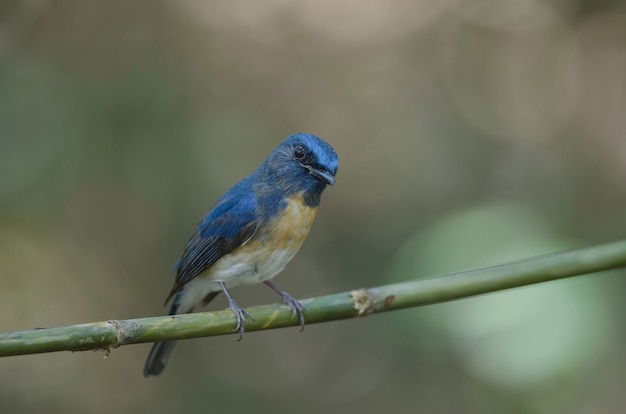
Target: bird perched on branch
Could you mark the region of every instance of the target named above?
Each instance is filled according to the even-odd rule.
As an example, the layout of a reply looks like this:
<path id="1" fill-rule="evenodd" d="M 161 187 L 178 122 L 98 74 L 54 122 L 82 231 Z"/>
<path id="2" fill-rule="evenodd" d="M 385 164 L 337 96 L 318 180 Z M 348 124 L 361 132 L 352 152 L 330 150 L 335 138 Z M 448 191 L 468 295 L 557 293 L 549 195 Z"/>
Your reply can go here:
<path id="1" fill-rule="evenodd" d="M 338 166 L 338 157 L 333 147 L 320 138 L 307 133 L 297 133 L 286 138 L 255 171 L 228 190 L 201 221 L 186 247 L 176 266 L 176 279 L 165 303 L 174 298 L 168 314 L 173 315 L 193 312 L 198 305 L 206 305 L 221 292 L 225 294 L 230 308 L 236 316 L 236 329 L 243 335 L 246 318 L 252 319 L 251 315 L 234 301 L 228 289 L 239 285 L 264 283 L 279 294 L 303 327 L 305 306 L 271 281 L 295 255 L 308 233 L 315 217 L 322 193 L 327 185 L 334 185 L 334 179 Z M 154 343 L 145 366 L 144 376 L 159 375 L 165 367 L 175 346 L 175 340 Z"/>

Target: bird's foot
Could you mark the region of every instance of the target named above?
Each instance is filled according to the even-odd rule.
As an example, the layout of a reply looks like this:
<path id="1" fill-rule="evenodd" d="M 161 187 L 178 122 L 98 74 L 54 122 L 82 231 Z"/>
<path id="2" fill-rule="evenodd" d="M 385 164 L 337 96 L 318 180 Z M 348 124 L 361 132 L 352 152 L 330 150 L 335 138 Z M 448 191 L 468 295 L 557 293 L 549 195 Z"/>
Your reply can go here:
<path id="1" fill-rule="evenodd" d="M 281 296 L 283 302 L 288 305 L 292 312 L 292 318 L 295 318 L 297 315 L 301 327 L 300 331 L 304 330 L 305 321 L 304 316 L 304 312 L 309 310 L 301 302 L 294 298 L 285 291 L 280 288 L 271 281 L 264 281 L 265 284 L 276 292 Z"/>
<path id="2" fill-rule="evenodd" d="M 227 298 L 229 305 L 229 309 L 234 313 L 236 320 L 236 326 L 234 331 L 237 331 L 241 334 L 237 340 L 238 342 L 242 339 L 245 328 L 245 322 L 246 318 L 247 318 L 254 322 L 254 318 L 248 311 L 241 307 L 235 302 L 230 293 L 223 282 L 219 282 L 221 286 L 222 290 L 225 294 Z"/>
<path id="3" fill-rule="evenodd" d="M 245 319 L 247 318 L 254 322 L 254 318 L 248 311 L 240 307 L 233 301 L 229 302 L 229 306 L 230 310 L 234 313 L 236 320 L 236 326 L 234 331 L 238 331 L 240 335 L 237 341 L 239 341 L 242 339 L 245 328 Z"/>

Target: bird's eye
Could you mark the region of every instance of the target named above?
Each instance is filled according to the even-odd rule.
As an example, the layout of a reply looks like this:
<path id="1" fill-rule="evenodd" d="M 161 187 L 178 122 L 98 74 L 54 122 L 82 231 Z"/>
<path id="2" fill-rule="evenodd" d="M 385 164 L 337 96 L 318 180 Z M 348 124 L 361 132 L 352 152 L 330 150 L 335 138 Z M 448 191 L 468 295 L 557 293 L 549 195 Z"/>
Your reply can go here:
<path id="1" fill-rule="evenodd" d="M 307 151 L 303 144 L 299 144 L 295 146 L 293 152 L 293 156 L 298 159 L 301 159 L 305 157 Z"/>

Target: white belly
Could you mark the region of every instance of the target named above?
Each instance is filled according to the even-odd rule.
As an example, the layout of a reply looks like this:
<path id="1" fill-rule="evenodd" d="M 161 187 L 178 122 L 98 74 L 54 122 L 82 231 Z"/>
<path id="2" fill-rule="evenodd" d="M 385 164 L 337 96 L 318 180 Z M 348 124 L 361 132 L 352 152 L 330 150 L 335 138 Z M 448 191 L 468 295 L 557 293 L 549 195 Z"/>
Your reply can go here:
<path id="1" fill-rule="evenodd" d="M 184 286 L 177 313 L 186 313 L 196 306 L 211 292 L 222 291 L 218 281 L 224 282 L 229 288 L 241 285 L 256 284 L 269 279 L 281 272 L 296 252 L 285 250 L 275 250 L 265 260 L 260 260 L 255 264 L 246 264 L 239 254 L 230 254 L 219 259 L 213 266 L 190 281 Z"/>
<path id="2" fill-rule="evenodd" d="M 293 257 L 297 250 L 289 250 L 281 249 L 272 251 L 269 255 L 258 254 L 251 257 L 249 252 L 243 253 L 237 253 L 226 255 L 216 262 L 207 272 L 207 277 L 213 280 L 224 282 L 228 287 L 232 287 L 240 285 L 255 284 L 272 278 L 282 271 L 286 265 Z M 198 277 L 205 276 L 203 274 Z"/>

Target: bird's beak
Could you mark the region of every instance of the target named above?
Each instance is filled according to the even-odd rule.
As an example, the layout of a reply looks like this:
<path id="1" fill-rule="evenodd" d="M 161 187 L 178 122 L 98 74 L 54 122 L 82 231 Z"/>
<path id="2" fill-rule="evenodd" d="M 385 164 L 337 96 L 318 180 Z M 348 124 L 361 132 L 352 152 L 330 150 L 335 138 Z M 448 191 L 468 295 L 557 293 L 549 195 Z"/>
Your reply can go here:
<path id="1" fill-rule="evenodd" d="M 301 164 L 302 167 L 308 170 L 310 174 L 329 185 L 333 186 L 335 182 L 334 176 L 326 170 L 321 168 L 316 168 L 309 165 Z"/>

